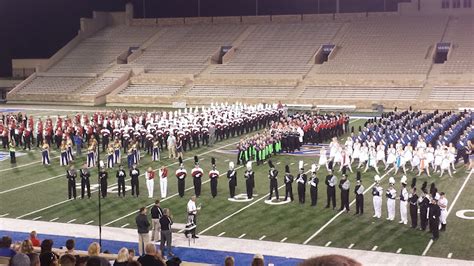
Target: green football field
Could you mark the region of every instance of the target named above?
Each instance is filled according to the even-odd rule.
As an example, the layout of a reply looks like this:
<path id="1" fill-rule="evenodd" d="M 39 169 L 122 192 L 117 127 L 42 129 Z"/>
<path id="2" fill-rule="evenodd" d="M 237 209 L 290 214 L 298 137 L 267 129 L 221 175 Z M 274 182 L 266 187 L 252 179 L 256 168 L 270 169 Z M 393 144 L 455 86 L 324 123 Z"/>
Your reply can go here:
<path id="1" fill-rule="evenodd" d="M 297 185 L 293 184 L 294 202 L 278 205 L 270 205 L 265 202 L 269 194 L 268 165 L 253 165 L 256 181 L 253 201 L 235 202 L 228 200 L 229 194 L 226 174 L 229 160 L 236 160 L 236 155 L 232 152 L 238 139 L 234 138 L 219 142 L 211 147 L 203 147 L 185 153 L 185 167 L 188 171 L 185 198 L 177 196 L 177 183 L 174 173 L 178 165 L 176 161 L 165 158 L 168 151 L 163 152 L 161 162 L 151 162 L 150 156 L 146 155 L 141 159 L 139 168 L 142 172 L 150 166 L 157 170 L 162 164 L 167 165 L 171 173 L 168 178 L 168 197 L 162 200 L 162 207 L 170 208 L 176 223 L 185 223 L 186 204 L 193 191 L 191 172 L 193 165 L 193 156 L 197 154 L 205 174 L 210 170 L 211 157 L 215 157 L 220 175 L 217 198 L 211 198 L 209 181 L 206 174 L 203 179 L 202 194 L 198 201 L 202 208 L 198 217 L 198 233 L 208 235 L 304 244 L 418 255 L 474 260 L 471 245 L 474 241 L 474 220 L 457 217 L 458 211 L 473 209 L 474 196 L 473 191 L 474 181 L 469 178 L 462 163 L 457 165 L 458 170 L 453 178 L 421 175 L 417 183 L 418 189 L 424 181 L 435 182 L 439 190 L 446 192 L 449 203 L 449 211 L 447 231 L 441 233 L 441 238 L 427 248 L 430 241 L 430 234 L 412 229 L 407 225 L 400 225 L 398 203 L 395 222 L 385 221 L 387 215 L 385 198 L 383 204 L 383 219 L 372 218 L 373 212 L 371 190 L 374 174 L 373 170 L 361 175 L 366 190 L 364 216 L 354 216 L 355 208 L 353 189 L 355 182 L 355 173 L 348 175 L 351 182 L 351 211 L 347 213 L 325 209 L 326 202 L 325 169 L 321 168 L 318 173 L 320 182 L 317 207 L 310 207 L 309 185 L 306 192 L 306 204 L 302 205 L 297 202 Z M 58 151 L 52 151 L 52 165 L 42 166 L 40 150 L 32 150 L 17 158 L 17 166 L 11 167 L 9 160 L 0 161 L 0 217 L 69 223 L 98 225 L 98 199 L 96 179 L 91 178 L 93 195 L 91 199 L 68 200 L 65 168 L 59 166 Z M 140 198 L 132 198 L 128 190 L 126 198 L 119 198 L 116 193 L 112 192 L 102 202 L 102 224 L 107 226 L 133 228 L 136 211 L 142 206 L 151 206 L 154 200 L 148 198 L 144 175 L 140 180 Z M 300 156 L 290 155 L 276 155 L 271 158 L 279 171 L 280 198 L 284 193 L 283 177 L 285 164 L 290 165 L 291 172 L 296 176 L 299 159 L 305 161 L 305 171 L 309 171 L 312 163 L 317 162 L 318 157 L 304 154 Z M 238 175 L 237 194 L 245 194 L 244 166 L 236 166 Z M 115 170 L 109 170 L 109 187 L 113 192 L 116 185 Z M 355 128 L 364 123 L 363 119 L 353 119 L 350 124 Z M 382 173 L 382 187 L 387 188 L 389 175 Z M 401 172 L 396 177 L 396 189 L 399 194 Z M 159 182 L 155 182 L 155 198 L 160 196 Z M 79 168 L 84 161 L 84 155 L 73 163 Z M 57 112 L 36 111 L 37 115 L 43 116 Z M 337 202 L 340 207 L 339 188 L 337 190 Z M 409 184 L 414 173 L 408 173 Z M 94 168 L 92 176 L 98 175 Z M 339 179 L 341 173 L 335 173 Z M 467 216 L 473 213 L 463 212 Z"/>

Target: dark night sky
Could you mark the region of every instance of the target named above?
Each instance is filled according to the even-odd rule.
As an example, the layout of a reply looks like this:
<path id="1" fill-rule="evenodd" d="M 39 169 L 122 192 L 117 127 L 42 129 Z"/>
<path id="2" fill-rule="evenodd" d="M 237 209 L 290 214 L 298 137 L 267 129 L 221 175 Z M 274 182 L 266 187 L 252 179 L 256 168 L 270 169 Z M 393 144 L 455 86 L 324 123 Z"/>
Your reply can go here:
<path id="1" fill-rule="evenodd" d="M 77 34 L 79 27 L 79 17 L 92 17 L 92 10 L 107 11 L 123 11 L 126 2 L 132 2 L 135 7 L 135 17 L 143 17 L 143 0 L 0 0 L 0 76 L 11 76 L 11 58 L 47 58 L 51 56 Z M 320 9 L 318 12 L 318 0 L 258 0 L 259 14 L 264 15 L 315 13 L 331 13 L 335 11 L 335 0 L 319 0 Z M 146 17 L 170 17 L 197 16 L 198 0 L 145 0 Z M 255 0 L 200 0 L 201 6 L 201 16 L 220 16 L 255 15 Z M 340 0 L 341 12 L 383 11 L 384 0 Z M 396 11 L 397 3 L 408 0 L 386 0 L 387 11 Z"/>

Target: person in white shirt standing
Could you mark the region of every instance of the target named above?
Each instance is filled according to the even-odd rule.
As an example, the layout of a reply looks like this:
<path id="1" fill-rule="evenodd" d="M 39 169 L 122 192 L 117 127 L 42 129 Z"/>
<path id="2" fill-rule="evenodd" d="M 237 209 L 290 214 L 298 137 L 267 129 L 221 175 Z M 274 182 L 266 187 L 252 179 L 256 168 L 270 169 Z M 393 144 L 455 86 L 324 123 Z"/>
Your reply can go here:
<path id="1" fill-rule="evenodd" d="M 402 187 L 400 195 L 400 214 L 401 218 L 399 222 L 401 224 L 407 224 L 407 208 L 408 192 L 406 188 L 407 182 L 407 178 L 404 174 L 404 176 L 402 176 L 401 181 Z"/>
<path id="2" fill-rule="evenodd" d="M 164 166 L 162 166 L 159 171 L 160 182 L 160 186 L 161 198 L 166 198 L 167 194 L 167 185 L 168 169 Z"/>
<path id="3" fill-rule="evenodd" d="M 193 195 L 190 199 L 187 204 L 187 208 L 188 222 L 186 226 L 185 235 L 187 239 L 189 233 L 191 233 L 193 239 L 194 238 L 198 238 L 196 235 L 197 220 L 196 219 L 197 213 L 199 209 L 201 209 L 196 206 L 196 196 Z"/>
<path id="4" fill-rule="evenodd" d="M 375 183 L 374 187 L 372 189 L 373 200 L 374 212 L 375 213 L 373 217 L 379 219 L 381 218 L 382 212 L 382 197 L 383 189 L 380 185 L 380 179 L 379 175 L 375 175 L 374 177 Z"/>
<path id="5" fill-rule="evenodd" d="M 155 173 L 152 168 L 153 167 L 149 167 L 146 172 L 145 175 L 149 198 L 153 198 L 154 184 Z"/>
<path id="6" fill-rule="evenodd" d="M 446 197 L 444 192 L 441 192 L 440 195 L 440 200 L 439 198 L 438 204 L 441 210 L 440 219 L 441 228 L 440 231 L 444 231 L 446 230 L 447 218 L 448 212 L 447 208 L 448 204 L 448 201 Z"/>
<path id="7" fill-rule="evenodd" d="M 396 180 L 392 177 L 390 177 L 389 180 L 389 187 L 386 192 L 387 200 L 387 207 L 388 215 L 387 220 L 393 221 L 395 217 L 395 205 L 396 191 L 394 187 L 395 181 Z"/>

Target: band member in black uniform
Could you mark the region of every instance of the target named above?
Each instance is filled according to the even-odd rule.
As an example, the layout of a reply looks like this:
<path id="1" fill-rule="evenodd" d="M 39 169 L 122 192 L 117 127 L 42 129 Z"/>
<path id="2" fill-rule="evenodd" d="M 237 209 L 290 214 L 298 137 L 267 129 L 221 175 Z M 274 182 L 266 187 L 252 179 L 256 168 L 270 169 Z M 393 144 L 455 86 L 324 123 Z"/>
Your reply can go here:
<path id="1" fill-rule="evenodd" d="M 273 191 L 275 191 L 275 195 L 277 200 L 279 200 L 278 185 L 278 180 L 277 178 L 278 174 L 278 170 L 276 170 L 271 160 L 270 161 L 269 159 L 268 164 L 270 168 L 268 174 L 268 175 L 270 182 L 270 191 L 268 200 L 271 200 L 273 195 Z"/>
<path id="2" fill-rule="evenodd" d="M 83 200 L 86 189 L 87 191 L 87 195 L 89 199 L 91 197 L 90 186 L 90 172 L 88 168 L 86 163 L 84 163 L 82 169 L 80 170 L 81 184 L 81 197 Z"/>
<path id="3" fill-rule="evenodd" d="M 329 208 L 330 206 L 330 204 L 331 202 L 334 210 L 336 207 L 336 189 L 337 179 L 333 174 L 332 167 L 333 165 L 332 160 L 329 164 L 330 173 L 326 176 L 325 184 L 327 185 L 327 204 L 325 208 Z"/>
<path id="4" fill-rule="evenodd" d="M 317 168 L 315 164 L 312 164 L 311 169 L 311 179 L 309 183 L 310 185 L 310 192 L 311 202 L 311 206 L 316 206 L 317 204 L 318 193 L 318 189 L 319 179 L 316 174 Z"/>
<path id="5" fill-rule="evenodd" d="M 350 208 L 349 207 L 349 198 L 350 182 L 347 178 L 347 175 L 344 173 L 340 181 L 339 186 L 341 194 L 341 204 L 340 211 L 346 210 L 344 211 L 349 212 Z M 342 171 L 345 172 L 344 170 Z"/>
<path id="6" fill-rule="evenodd" d="M 100 170 L 99 174 L 100 190 L 102 198 L 105 198 L 107 195 L 107 191 L 108 183 L 107 178 L 108 180 L 108 173 L 105 168 L 106 167 L 102 167 Z"/>
<path id="7" fill-rule="evenodd" d="M 355 215 L 359 214 L 361 215 L 363 214 L 364 202 L 364 187 L 362 184 L 361 180 L 361 176 L 360 171 L 357 171 L 356 180 L 356 185 L 354 191 L 356 198 L 356 211 Z"/>
<path id="8" fill-rule="evenodd" d="M 71 165 L 67 171 L 66 176 L 68 180 L 68 197 L 70 200 L 73 196 L 74 199 L 76 199 L 76 182 L 77 172 L 74 167 L 74 165 Z"/>
<path id="9" fill-rule="evenodd" d="M 247 197 L 248 199 L 252 199 L 253 197 L 254 179 L 254 173 L 252 169 L 252 163 L 250 160 L 248 163 L 247 161 L 246 168 L 247 168 L 245 172 L 244 176 L 246 180 L 246 185 Z"/>
<path id="10" fill-rule="evenodd" d="M 431 201 L 429 205 L 429 223 L 430 231 L 432 234 L 432 240 L 437 240 L 439 237 L 439 224 L 441 211 L 439 205 L 438 206 L 438 201 L 436 197 L 436 192 L 431 195 Z"/>
<path id="11" fill-rule="evenodd" d="M 220 174 L 218 170 L 216 168 L 216 164 L 215 159 L 213 156 L 211 159 L 212 170 L 209 173 L 210 182 L 211 192 L 212 197 L 215 198 L 217 195 L 217 191 L 218 179 Z"/>
<path id="12" fill-rule="evenodd" d="M 299 161 L 299 173 L 296 178 L 296 182 L 298 183 L 298 195 L 300 205 L 305 203 L 305 194 L 306 190 L 307 176 L 304 172 L 304 163 L 303 161 Z"/>
<path id="13" fill-rule="evenodd" d="M 285 177 L 284 181 L 285 185 L 285 197 L 284 201 L 287 201 L 288 197 L 289 197 L 292 202 L 294 198 L 293 199 L 292 182 L 293 184 L 294 178 L 292 174 L 291 176 L 290 170 L 288 165 L 286 165 L 285 168 Z"/>
<path id="14" fill-rule="evenodd" d="M 199 164 L 199 160 L 197 156 L 194 156 L 194 162 L 195 166 L 192 170 L 191 174 L 193 178 L 194 191 L 196 196 L 196 197 L 200 197 L 201 191 L 202 180 L 201 179 L 203 175 L 203 170 L 200 166 Z"/>
<path id="15" fill-rule="evenodd" d="M 125 181 L 126 173 L 121 164 L 119 167 L 119 169 L 116 174 L 117 181 L 118 185 L 118 195 L 120 198 L 123 194 L 123 197 L 125 197 Z"/>
<path id="16" fill-rule="evenodd" d="M 430 202 L 428 192 L 426 188 L 427 186 L 427 182 L 425 181 L 422 185 L 421 191 L 422 190 L 421 196 L 419 199 L 420 219 L 420 230 L 424 231 L 426 228 L 428 224 L 427 215 L 429 204 Z"/>
<path id="17" fill-rule="evenodd" d="M 184 196 L 185 186 L 185 179 L 187 175 L 187 173 L 186 169 L 184 169 L 183 161 L 181 157 L 179 157 L 179 169 L 176 170 L 176 176 L 178 180 L 178 193 L 181 198 Z"/>
<path id="18" fill-rule="evenodd" d="M 411 221 L 411 227 L 415 229 L 417 228 L 418 214 L 418 200 L 419 198 L 417 194 L 416 193 L 416 178 L 413 178 L 412 181 L 411 187 L 412 189 L 411 194 L 410 192 L 408 200 L 409 204 L 409 208 Z"/>
<path id="19" fill-rule="evenodd" d="M 134 196 L 138 197 L 139 195 L 139 178 L 140 172 L 136 164 L 133 164 L 132 168 L 130 169 L 131 185 L 131 192 L 132 196 Z"/>
<path id="20" fill-rule="evenodd" d="M 234 198 L 235 196 L 235 188 L 237 185 L 237 176 L 236 171 L 234 168 L 234 164 L 231 160 L 229 163 L 229 169 L 227 173 L 227 175 L 229 186 L 230 198 Z"/>

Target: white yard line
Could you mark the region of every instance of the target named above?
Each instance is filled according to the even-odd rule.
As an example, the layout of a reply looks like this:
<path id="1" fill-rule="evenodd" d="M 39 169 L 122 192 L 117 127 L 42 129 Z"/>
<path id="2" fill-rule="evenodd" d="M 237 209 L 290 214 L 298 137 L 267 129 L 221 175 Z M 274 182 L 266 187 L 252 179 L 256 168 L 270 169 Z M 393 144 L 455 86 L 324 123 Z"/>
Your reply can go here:
<path id="1" fill-rule="evenodd" d="M 335 220 L 346 211 L 343 211 L 345 210 L 341 211 L 340 211 L 332 218 L 325 224 L 316 231 L 316 232 L 303 242 L 304 245 L 308 244 L 309 242 L 317 236 L 327 227 Z M 366 189 L 363 194 L 365 194 L 370 190 L 371 190 L 375 183 L 374 183 Z M 392 170 L 390 169 L 389 171 L 384 174 L 381 178 L 381 180 Z M 355 203 L 355 200 L 354 200 L 348 205 L 351 206 Z"/>
<path id="2" fill-rule="evenodd" d="M 127 223 L 123 225 L 122 224 L 121 228 L 125 228 L 125 227 L 129 226 L 129 223 Z"/>
<path id="3" fill-rule="evenodd" d="M 42 216 L 39 216 L 32 219 L 34 221 L 38 220 L 42 218 Z"/>
<path id="4" fill-rule="evenodd" d="M 286 237 L 281 240 L 279 241 L 282 243 L 286 241 L 287 239 L 287 237 Z"/>
<path id="5" fill-rule="evenodd" d="M 352 247 L 356 244 L 352 243 L 348 246 L 348 249 L 352 249 Z"/>
<path id="6" fill-rule="evenodd" d="M 247 235 L 245 233 L 241 235 L 238 237 L 240 239 L 244 237 L 245 236 Z"/>
<path id="7" fill-rule="evenodd" d="M 217 235 L 219 237 L 223 236 L 226 232 L 223 232 Z"/>
<path id="8" fill-rule="evenodd" d="M 450 217 L 449 216 L 449 215 L 453 209 L 454 206 L 461 194 L 468 181 L 470 180 L 470 178 L 474 171 L 474 169 L 472 169 L 459 190 L 449 208 L 447 212 L 447 214 L 446 218 Z M 431 238 L 428 244 L 422 254 L 422 256 L 426 256 L 427 253 L 431 247 L 434 242 Z"/>
<path id="9" fill-rule="evenodd" d="M 93 220 L 86 222 L 85 225 L 88 225 L 93 223 L 95 221 Z"/>
<path id="10" fill-rule="evenodd" d="M 32 165 L 42 163 L 42 160 L 38 161 L 32 162 L 25 164 L 13 167 L 0 170 L 0 172 L 3 172 L 13 170 L 20 168 L 21 168 Z M 56 157 L 51 157 L 50 160 L 52 163 L 52 160 L 61 157 L 59 156 L 54 156 Z"/>
<path id="11" fill-rule="evenodd" d="M 376 251 L 378 247 L 379 246 L 374 246 L 372 249 L 372 251 Z"/>
<path id="12" fill-rule="evenodd" d="M 9 213 L 5 213 L 5 214 L 0 215 L 0 217 L 5 217 L 9 215 Z"/>
<path id="13" fill-rule="evenodd" d="M 61 175 L 54 176 L 46 179 L 41 180 L 17 187 L 10 189 L 2 191 L 0 191 L 0 195 L 3 194 L 14 191 L 24 188 L 36 185 L 37 184 L 49 181 L 49 180 L 56 179 L 60 177 L 65 177 L 65 174 L 61 174 Z"/>
<path id="14" fill-rule="evenodd" d="M 77 220 L 75 219 L 73 219 L 67 222 L 69 224 L 74 222 L 75 221 Z"/>
<path id="15" fill-rule="evenodd" d="M 326 247 L 330 246 L 332 242 L 330 241 L 329 241 L 325 244 L 325 248 Z"/>
<path id="16" fill-rule="evenodd" d="M 266 238 L 266 236 L 264 234 L 263 236 L 258 239 L 261 240 L 262 240 Z"/>
<path id="17" fill-rule="evenodd" d="M 58 217 L 51 219 L 50 222 L 53 222 L 59 219 L 59 217 Z"/>

